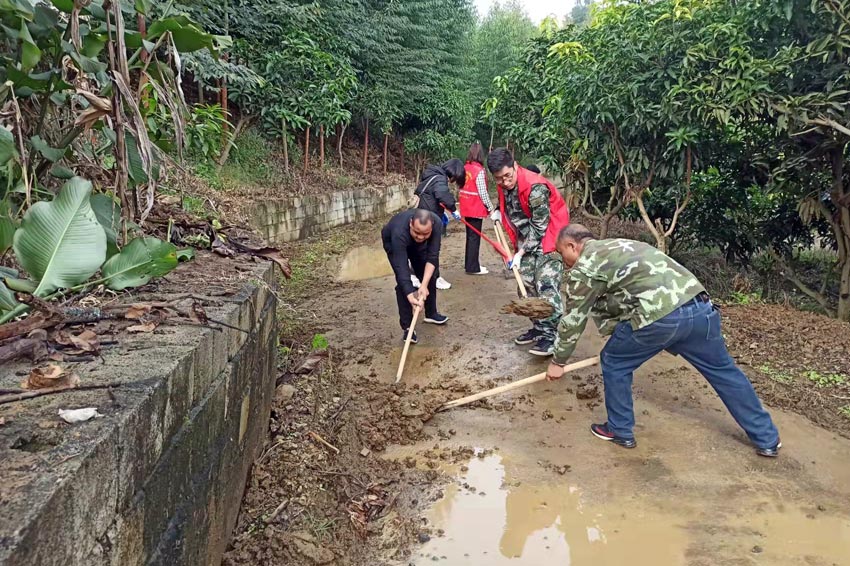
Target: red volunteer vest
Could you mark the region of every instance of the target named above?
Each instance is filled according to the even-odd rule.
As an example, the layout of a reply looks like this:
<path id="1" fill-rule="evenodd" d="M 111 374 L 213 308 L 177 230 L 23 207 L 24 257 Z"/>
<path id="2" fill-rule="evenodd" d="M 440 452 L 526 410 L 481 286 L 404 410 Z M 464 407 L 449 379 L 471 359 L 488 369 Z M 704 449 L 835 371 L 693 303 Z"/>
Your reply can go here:
<path id="1" fill-rule="evenodd" d="M 476 179 L 479 173 L 483 171 L 483 166 L 476 162 L 466 162 L 465 166 L 466 176 L 465 183 L 459 192 L 459 209 L 461 216 L 471 218 L 485 218 L 488 214 L 487 209 L 479 195 L 476 183 Z"/>
<path id="2" fill-rule="evenodd" d="M 529 199 L 532 185 L 543 184 L 549 188 L 550 221 L 542 242 L 542 253 L 550 253 L 555 251 L 557 237 L 561 229 L 569 224 L 569 211 L 564 200 L 555 186 L 544 177 L 518 166 L 517 173 L 517 185 L 518 195 L 521 207 L 526 216 L 531 217 Z M 497 186 L 502 219 L 505 229 L 514 247 L 517 248 L 517 241 L 516 230 L 510 220 L 505 213 L 505 198 L 502 186 Z"/>

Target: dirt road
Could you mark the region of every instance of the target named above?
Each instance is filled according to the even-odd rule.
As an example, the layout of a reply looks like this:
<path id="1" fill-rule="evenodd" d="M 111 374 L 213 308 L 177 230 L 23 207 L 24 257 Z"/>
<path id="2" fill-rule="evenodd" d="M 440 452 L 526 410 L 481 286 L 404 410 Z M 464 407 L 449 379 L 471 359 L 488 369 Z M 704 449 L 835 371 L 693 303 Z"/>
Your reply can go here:
<path id="1" fill-rule="evenodd" d="M 480 404 L 436 415 L 425 427 L 432 439 L 413 446 L 387 448 L 385 458 L 414 458 L 425 467 L 428 454 L 447 448 L 472 447 L 482 453 L 468 462 L 447 460 L 439 468 L 455 478 L 432 507 L 423 511 L 435 535 L 414 551 L 410 563 L 610 566 L 614 565 L 850 565 L 850 441 L 815 426 L 803 417 L 772 409 L 785 446 L 779 460 L 760 459 L 704 380 L 680 359 L 663 354 L 638 371 L 634 382 L 638 448 L 629 451 L 598 441 L 587 431 L 590 423 L 605 420 L 601 397 L 586 399 L 601 382 L 598 368 L 585 369 L 554 384 L 541 384 Z M 444 242 L 441 271 L 454 287 L 439 293 L 439 309 L 451 318 L 446 326 L 419 325 L 420 342 L 409 355 L 404 381 L 437 387 L 445 381 L 463 381 L 478 389 L 542 372 L 546 364 L 511 341 L 527 327 L 527 321 L 497 311 L 515 296 L 514 280 L 502 277 L 495 254 L 482 248 L 483 263 L 492 269 L 488 276 L 467 276 L 462 271 L 463 233 L 454 230 Z M 389 267 L 376 238 L 366 246 L 351 250 L 336 270 L 342 281 L 306 306 L 322 323 L 331 346 L 345 353 L 341 372 L 354 382 L 370 377 L 392 382 L 402 346 Z M 605 342 L 590 328 L 579 344 L 574 360 L 596 355 Z"/>

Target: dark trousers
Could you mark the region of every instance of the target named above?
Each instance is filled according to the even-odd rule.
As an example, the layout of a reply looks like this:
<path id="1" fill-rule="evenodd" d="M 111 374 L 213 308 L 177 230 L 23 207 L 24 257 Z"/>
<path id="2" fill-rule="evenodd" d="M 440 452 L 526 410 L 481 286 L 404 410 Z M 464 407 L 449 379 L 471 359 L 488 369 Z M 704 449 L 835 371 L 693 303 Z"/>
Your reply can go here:
<path id="1" fill-rule="evenodd" d="M 609 428 L 616 436 L 633 439 L 634 416 L 632 390 L 633 372 L 646 361 L 663 350 L 680 355 L 694 366 L 715 390 L 734 419 L 758 448 L 774 447 L 778 441 L 778 432 L 769 414 L 764 408 L 747 377 L 737 366 L 728 352 L 721 331 L 720 315 L 710 303 L 694 299 L 661 319 L 637 331 L 633 331 L 629 322 L 620 322 L 600 355 Z"/>
<path id="2" fill-rule="evenodd" d="M 480 236 L 467 225 L 466 230 L 465 265 L 465 271 L 468 273 L 478 273 L 481 269 L 479 261 L 480 242 L 481 240 Z M 480 232 L 483 226 L 483 218 L 465 218 L 464 220 L 473 227 Z"/>
<path id="3" fill-rule="evenodd" d="M 410 327 L 413 317 L 413 308 L 407 298 L 400 286 L 396 285 L 395 290 L 399 314 L 399 320 L 401 328 L 406 330 Z M 425 302 L 425 316 L 431 316 L 437 314 L 437 293 L 436 282 L 438 275 L 436 270 L 428 285 L 429 295 Z M 408 249 L 410 262 L 414 273 L 421 281 L 424 277 L 424 271 L 426 262 L 424 257 Z"/>

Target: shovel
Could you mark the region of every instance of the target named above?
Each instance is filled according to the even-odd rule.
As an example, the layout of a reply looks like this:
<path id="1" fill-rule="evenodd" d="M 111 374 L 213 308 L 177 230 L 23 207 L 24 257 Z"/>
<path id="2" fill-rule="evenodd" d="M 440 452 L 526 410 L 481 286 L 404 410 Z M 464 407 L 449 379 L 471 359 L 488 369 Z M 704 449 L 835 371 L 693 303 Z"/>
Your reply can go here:
<path id="1" fill-rule="evenodd" d="M 472 403 L 479 400 L 545 380 L 546 378 L 546 371 L 539 374 L 526 378 L 501 386 L 448 402 L 438 408 L 438 412 Z M 592 366 L 597 364 L 601 361 L 598 355 L 563 367 L 565 373 Z"/>
<path id="2" fill-rule="evenodd" d="M 405 341 L 399 366 L 397 371 L 395 383 L 397 383 L 401 380 L 407 355 L 410 347 L 414 330 L 421 308 L 418 306 L 414 308 L 412 321 Z"/>

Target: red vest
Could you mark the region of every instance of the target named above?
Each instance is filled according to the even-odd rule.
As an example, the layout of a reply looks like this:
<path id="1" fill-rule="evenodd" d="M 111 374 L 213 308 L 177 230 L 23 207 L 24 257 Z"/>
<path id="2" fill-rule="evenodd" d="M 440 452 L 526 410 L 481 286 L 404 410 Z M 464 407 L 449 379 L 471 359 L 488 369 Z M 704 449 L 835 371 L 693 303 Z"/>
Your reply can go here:
<path id="1" fill-rule="evenodd" d="M 478 174 L 484 170 L 483 166 L 476 162 L 466 162 L 465 167 L 466 175 L 466 179 L 465 183 L 459 192 L 459 209 L 461 216 L 471 218 L 485 218 L 488 214 L 487 208 L 479 195 L 476 181 Z"/>
<path id="2" fill-rule="evenodd" d="M 560 193 L 554 185 L 542 176 L 518 166 L 517 173 L 517 185 L 518 195 L 521 207 L 526 216 L 531 217 L 529 199 L 532 185 L 539 184 L 545 184 L 549 189 L 550 220 L 542 242 L 542 253 L 550 253 L 555 251 L 557 237 L 561 229 L 569 224 L 569 211 Z M 506 231 L 514 247 L 517 248 L 516 230 L 510 220 L 505 213 L 505 198 L 502 186 L 497 186 L 503 223 Z"/>

